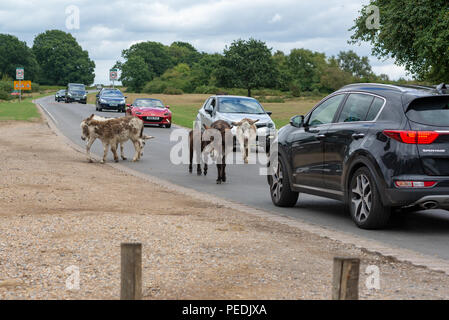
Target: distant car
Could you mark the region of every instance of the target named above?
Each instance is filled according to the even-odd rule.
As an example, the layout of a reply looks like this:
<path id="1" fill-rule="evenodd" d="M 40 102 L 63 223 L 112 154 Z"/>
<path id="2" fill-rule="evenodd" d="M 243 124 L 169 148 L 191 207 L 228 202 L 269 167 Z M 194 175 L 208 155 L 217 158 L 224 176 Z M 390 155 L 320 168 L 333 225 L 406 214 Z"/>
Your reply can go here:
<path id="1" fill-rule="evenodd" d="M 366 229 L 382 228 L 386 225 L 393 209 L 449 209 L 449 93 L 442 84 L 435 88 L 420 86 L 406 86 L 360 83 L 345 86 L 322 100 L 306 116 L 294 116 L 288 124 L 278 131 L 278 154 L 278 162 L 268 180 L 272 201 L 276 206 L 291 207 L 296 205 L 299 192 L 331 198 L 345 202 L 353 220 L 358 227 Z"/>
<path id="2" fill-rule="evenodd" d="M 125 112 L 126 98 L 123 94 L 119 89 L 102 89 L 98 95 L 97 94 L 96 109 L 98 111 L 103 111 L 104 109 L 111 110 L 115 110 L 118 112 Z"/>
<path id="3" fill-rule="evenodd" d="M 96 87 L 97 90 L 101 90 L 103 87 L 101 84 L 97 84 Z"/>
<path id="4" fill-rule="evenodd" d="M 66 90 L 64 89 L 62 90 L 60 90 L 56 92 L 55 97 L 55 101 L 60 102 L 60 101 L 64 101 L 66 96 Z"/>
<path id="5" fill-rule="evenodd" d="M 214 122 L 218 120 L 223 120 L 231 124 L 234 122 L 238 122 L 245 118 L 253 120 L 260 120 L 255 124 L 257 129 L 257 143 L 259 144 L 260 137 L 264 137 L 265 141 L 265 146 L 268 147 L 275 133 L 275 125 L 270 116 L 272 112 L 265 111 L 261 104 L 254 98 L 239 96 L 216 95 L 208 98 L 198 112 L 195 122 L 195 126 L 200 126 L 202 131 L 203 124 L 209 126 Z M 231 131 L 235 139 L 236 129 L 234 126 Z M 234 138 L 234 146 L 236 142 Z"/>
<path id="6" fill-rule="evenodd" d="M 88 103 L 87 102 L 87 93 L 85 89 L 85 85 L 83 84 L 73 83 L 69 83 L 67 86 L 67 92 L 65 98 L 65 102 L 67 103 L 74 102 L 78 102 L 84 104 Z"/>
<path id="7" fill-rule="evenodd" d="M 168 106 L 164 106 L 161 100 L 149 98 L 139 98 L 134 101 L 132 105 L 127 105 L 127 114 L 135 116 L 143 120 L 145 124 L 149 124 L 158 125 L 161 127 L 170 128 L 172 121 L 172 114 Z"/>

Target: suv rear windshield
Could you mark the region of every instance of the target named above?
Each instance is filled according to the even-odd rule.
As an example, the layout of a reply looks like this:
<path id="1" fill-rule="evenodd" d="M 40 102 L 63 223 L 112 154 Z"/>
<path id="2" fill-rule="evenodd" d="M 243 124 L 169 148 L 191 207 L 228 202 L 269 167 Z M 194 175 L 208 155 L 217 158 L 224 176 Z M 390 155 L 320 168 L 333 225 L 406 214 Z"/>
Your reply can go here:
<path id="1" fill-rule="evenodd" d="M 422 98 L 414 100 L 410 105 L 406 114 L 411 121 L 426 125 L 448 127 L 449 125 L 449 97 L 431 97 L 427 98 Z"/>

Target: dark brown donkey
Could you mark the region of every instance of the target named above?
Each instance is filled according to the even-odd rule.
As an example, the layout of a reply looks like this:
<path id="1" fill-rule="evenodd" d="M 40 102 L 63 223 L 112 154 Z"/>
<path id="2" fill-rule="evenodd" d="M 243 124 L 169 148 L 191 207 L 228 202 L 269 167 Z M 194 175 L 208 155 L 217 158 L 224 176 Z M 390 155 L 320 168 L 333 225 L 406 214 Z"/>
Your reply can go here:
<path id="1" fill-rule="evenodd" d="M 207 154 L 208 152 L 216 160 L 218 176 L 216 182 L 217 184 L 221 184 L 222 182 L 226 182 L 226 174 L 225 170 L 226 166 L 226 157 L 227 149 L 226 142 L 227 140 L 232 149 L 232 135 L 231 130 L 232 126 L 225 121 L 221 120 L 213 122 L 210 127 L 203 125 L 205 131 L 201 133 L 192 130 L 189 135 L 190 157 L 189 172 L 192 172 L 192 163 L 194 144 L 194 139 L 201 139 L 201 144 L 196 144 L 201 146 L 201 152 L 196 152 L 198 161 L 197 168 L 197 174 L 201 175 L 201 169 L 200 160 L 201 162 L 203 152 Z M 207 175 L 207 163 L 204 163 L 204 175 Z M 214 136 L 218 134 L 222 141 L 215 141 Z"/>

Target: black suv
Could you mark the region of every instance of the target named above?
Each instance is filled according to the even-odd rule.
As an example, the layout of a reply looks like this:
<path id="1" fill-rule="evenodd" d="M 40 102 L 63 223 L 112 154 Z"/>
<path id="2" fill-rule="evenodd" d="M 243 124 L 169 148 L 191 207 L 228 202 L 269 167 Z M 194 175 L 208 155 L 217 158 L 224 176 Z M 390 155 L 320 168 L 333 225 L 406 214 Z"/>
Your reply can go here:
<path id="1" fill-rule="evenodd" d="M 272 174 L 268 176 L 272 201 L 276 206 L 294 206 L 300 192 L 336 199 L 345 202 L 356 225 L 366 229 L 380 228 L 387 224 L 391 210 L 398 208 L 429 209 L 440 208 L 449 210 L 449 93 L 443 84 L 436 87 L 408 86 L 398 86 L 378 84 L 353 84 L 344 87 L 322 100 L 305 116 L 296 116 L 291 119 L 290 124 L 280 129 L 278 135 L 278 165 L 273 166 Z"/>
<path id="2" fill-rule="evenodd" d="M 85 89 L 85 85 L 83 84 L 73 83 L 69 83 L 67 86 L 67 91 L 65 97 L 65 103 L 76 102 L 83 103 L 81 104 L 86 104 L 87 102 L 87 93 Z"/>

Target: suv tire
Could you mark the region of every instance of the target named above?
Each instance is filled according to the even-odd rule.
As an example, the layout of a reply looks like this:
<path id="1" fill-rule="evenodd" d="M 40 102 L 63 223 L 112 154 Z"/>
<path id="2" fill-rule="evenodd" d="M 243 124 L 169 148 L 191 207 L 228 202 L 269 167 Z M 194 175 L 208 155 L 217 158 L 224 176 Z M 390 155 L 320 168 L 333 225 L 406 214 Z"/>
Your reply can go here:
<path id="1" fill-rule="evenodd" d="M 388 222 L 391 212 L 391 208 L 383 206 L 376 183 L 370 171 L 367 167 L 360 167 L 352 176 L 350 182 L 348 193 L 348 204 L 351 217 L 357 226 L 364 229 L 376 229 L 384 227 Z"/>
<path id="2" fill-rule="evenodd" d="M 297 202 L 298 197 L 300 193 L 292 191 L 290 185 L 289 176 L 284 161 L 280 155 L 278 158 L 278 164 L 277 168 L 274 168 L 274 171 L 270 177 L 270 193 L 272 200 L 273 204 L 280 207 L 293 207 Z"/>

